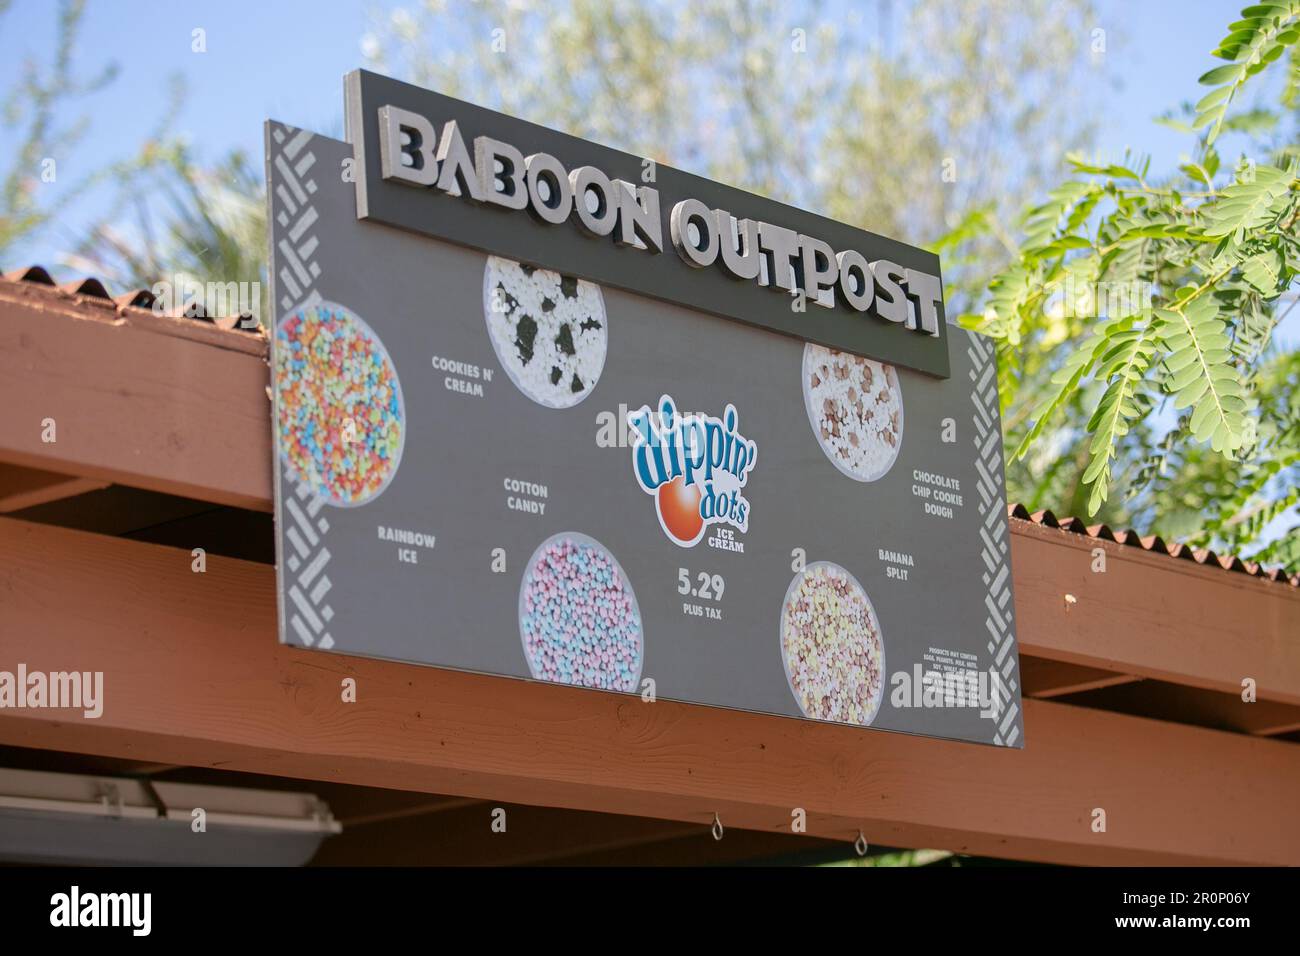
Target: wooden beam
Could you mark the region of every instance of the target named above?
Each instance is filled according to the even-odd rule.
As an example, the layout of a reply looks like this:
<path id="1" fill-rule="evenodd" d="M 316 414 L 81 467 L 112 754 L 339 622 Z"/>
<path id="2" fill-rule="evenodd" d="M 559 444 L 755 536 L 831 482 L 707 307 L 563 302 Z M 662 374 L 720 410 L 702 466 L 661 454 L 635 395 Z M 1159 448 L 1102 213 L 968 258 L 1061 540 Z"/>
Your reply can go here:
<path id="1" fill-rule="evenodd" d="M 567 857 L 612 851 L 676 838 L 688 833 L 707 833 L 707 828 L 675 822 L 525 805 L 479 802 L 442 813 L 393 819 L 375 826 L 350 829 L 345 820 L 343 833 L 327 841 L 312 862 L 322 865 L 530 865 L 564 861 Z M 495 810 L 504 811 L 505 832 L 492 830 Z"/>
<path id="2" fill-rule="evenodd" d="M 0 514 L 10 513 L 31 507 L 57 501 L 106 487 L 106 482 L 13 465 L 0 464 Z"/>
<path id="3" fill-rule="evenodd" d="M 831 843 L 815 837 L 735 829 L 727 830 L 721 842 L 713 838 L 707 825 L 542 807 L 509 805 L 488 802 L 455 814 L 405 818 L 365 829 L 349 829 L 345 820 L 343 833 L 326 841 L 313 861 L 314 865 L 493 865 L 497 866 L 586 865 L 589 860 L 609 863 L 695 865 L 729 864 L 838 850 L 845 858 L 855 855 L 850 842 Z M 506 812 L 506 832 L 491 831 L 492 813 L 498 806 Z"/>
<path id="4" fill-rule="evenodd" d="M 1044 699 L 1140 681 L 1139 677 L 1096 668 L 1086 667 L 1043 658 L 1030 657 L 1022 655 L 1020 661 L 1021 686 L 1024 695 Z"/>
<path id="5" fill-rule="evenodd" d="M 265 338 L 141 311 L 77 307 L 42 288 L 0 283 L 0 461 L 265 511 L 271 511 L 271 430 Z M 1256 680 L 1261 698 L 1300 706 L 1300 589 L 1015 520 L 1011 522 L 1018 632 L 1022 654 L 1122 674 L 1186 684 L 1225 693 L 1239 693 L 1243 678 Z M 42 421 L 48 417 L 58 422 L 58 442 L 41 441 Z M 1095 549 L 1105 552 L 1107 571 L 1093 573 Z"/>
<path id="6" fill-rule="evenodd" d="M 343 836 L 328 839 L 312 865 L 525 865 L 617 856 L 659 858 L 658 844 L 703 835 L 707 841 L 694 842 L 694 864 L 735 863 L 758 856 L 779 857 L 832 850 L 842 855 L 852 853 L 848 845 L 805 836 L 728 830 L 724 841 L 714 841 L 707 826 L 637 817 L 429 795 L 422 793 L 191 767 L 172 771 L 167 782 L 314 792 L 343 826 Z M 118 762 L 81 755 L 65 755 L 71 760 L 98 765 L 93 772 L 74 765 L 58 767 L 64 772 L 92 772 L 109 776 L 131 772 Z M 506 837 L 492 828 L 493 811 L 499 806 L 508 811 Z M 53 752 L 0 747 L 0 766 L 7 766 L 5 752 L 39 756 Z"/>
<path id="7" fill-rule="evenodd" d="M 331 809 L 350 832 L 355 832 L 360 828 L 416 818 L 424 820 L 432 816 L 466 808 L 486 806 L 481 800 L 449 798 L 443 797 L 431 800 L 423 795 L 424 799 L 411 801 L 406 805 L 395 808 L 373 811 L 360 816 L 350 817 L 343 815 L 331 804 Z M 387 793 L 391 791 L 377 791 Z"/>
<path id="8" fill-rule="evenodd" d="M 1294 795 L 1300 788 L 1300 746 L 1035 700 L 1025 700 L 1026 750 L 1009 750 L 615 695 L 280 647 L 276 642 L 273 570 L 264 565 L 210 556 L 205 574 L 192 574 L 187 551 L 0 518 L 0 667 L 105 672 L 105 713 L 95 721 L 67 711 L 0 710 L 0 743 L 539 805 L 619 813 L 708 825 L 716 812 L 727 827 L 788 833 L 793 808 L 806 810 L 809 834 L 850 842 L 861 828 L 871 843 L 1067 863 L 1300 863 L 1300 819 L 1294 812 Z M 358 702 L 342 703 L 341 681 L 357 680 Z M 1131 626 L 1112 641 L 1141 643 L 1146 637 Z M 1096 807 L 1107 812 L 1106 833 L 1091 830 Z"/>
<path id="9" fill-rule="evenodd" d="M 1260 699 L 1300 706 L 1300 588 L 1029 523 L 1013 520 L 1011 534 L 1017 633 L 1021 657 L 1036 657 L 1239 695 L 1246 677 L 1255 680 Z M 1106 572 L 1093 572 L 1095 548 L 1106 554 Z"/>
<path id="10" fill-rule="evenodd" d="M 1300 729 L 1300 707 L 1261 699 L 1244 701 L 1241 694 L 1226 694 L 1157 681 L 1143 681 L 1136 684 L 1102 687 L 1072 699 L 1071 703 L 1142 717 L 1162 718 L 1213 729 L 1265 736 L 1280 736 Z"/>
<path id="11" fill-rule="evenodd" d="M 146 311 L 77 306 L 46 291 L 3 282 L 0 286 L 0 460 L 18 465 L 264 511 L 270 511 L 271 465 L 271 425 L 265 338 L 251 333 L 223 331 L 201 322 L 158 316 Z"/>

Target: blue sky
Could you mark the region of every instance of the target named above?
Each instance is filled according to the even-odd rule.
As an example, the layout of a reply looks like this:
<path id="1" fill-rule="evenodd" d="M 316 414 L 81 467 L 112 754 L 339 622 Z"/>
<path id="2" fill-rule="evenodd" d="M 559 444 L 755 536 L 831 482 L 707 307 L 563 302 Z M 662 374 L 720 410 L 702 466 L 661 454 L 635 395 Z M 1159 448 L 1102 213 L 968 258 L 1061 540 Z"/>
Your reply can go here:
<path id="1" fill-rule="evenodd" d="M 170 133 L 185 134 L 205 160 L 216 160 L 232 147 L 242 147 L 254 160 L 261 155 L 261 121 L 269 117 L 334 135 L 342 135 L 342 74 L 364 64 L 360 40 L 375 20 L 400 4 L 279 0 L 195 0 L 91 0 L 75 60 L 87 76 L 112 59 L 122 70 L 115 84 L 82 104 L 92 121 L 80 148 L 87 168 L 132 155 L 143 136 L 163 122 Z M 1241 0 L 1165 0 L 1136 3 L 1101 0 L 1095 24 L 1107 31 L 1107 54 L 1091 88 L 1080 91 L 1080 99 L 1099 103 L 1100 128 L 1093 148 L 1103 155 L 1119 157 L 1127 145 L 1152 153 L 1156 170 L 1172 167 L 1186 146 L 1185 137 L 1152 123 L 1150 118 L 1195 94 L 1195 78 L 1212 64 L 1209 53 L 1241 6 Z M 10 89 L 29 56 L 49 59 L 55 34 L 55 4 L 46 0 L 20 0 L 0 22 L 0 89 Z M 106 207 L 108 189 L 90 194 L 62 225 L 22 251 L 25 258 L 54 266 L 81 224 Z M 189 92 L 177 116 L 165 117 L 168 76 L 182 76 Z M 76 156 L 60 160 L 58 184 L 75 182 L 81 170 Z M 206 53 L 191 52 L 191 35 L 196 26 L 206 30 Z M 1127 76 L 1126 86 L 1117 89 L 1111 78 Z"/>

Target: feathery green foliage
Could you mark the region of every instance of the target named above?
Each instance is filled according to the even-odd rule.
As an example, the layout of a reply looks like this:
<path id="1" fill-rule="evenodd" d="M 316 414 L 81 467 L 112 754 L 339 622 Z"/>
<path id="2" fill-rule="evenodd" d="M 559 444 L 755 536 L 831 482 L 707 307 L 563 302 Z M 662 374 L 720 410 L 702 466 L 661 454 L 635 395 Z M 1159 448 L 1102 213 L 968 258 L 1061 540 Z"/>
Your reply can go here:
<path id="1" fill-rule="evenodd" d="M 1145 493 L 1157 521 L 1189 505 L 1202 512 L 1199 529 L 1186 529 L 1194 540 L 1260 550 L 1258 555 L 1289 562 L 1300 547 L 1277 542 L 1261 549 L 1260 532 L 1295 503 L 1300 442 L 1295 425 L 1293 353 L 1280 355 L 1270 342 L 1300 269 L 1300 159 L 1289 142 L 1262 161 L 1242 156 L 1227 173 L 1214 143 L 1223 130 L 1276 129 L 1278 116 L 1255 107 L 1247 124 L 1228 111 L 1248 83 L 1291 50 L 1291 79 L 1282 96 L 1294 99 L 1296 48 L 1300 35 L 1300 0 L 1248 6 L 1214 53 L 1228 63 L 1203 75 L 1200 82 L 1215 88 L 1194 106 L 1195 157 L 1162 181 L 1153 180 L 1148 162 L 1128 155 L 1122 163 L 1095 163 L 1071 156 L 1073 176 L 1027 212 L 1017 260 L 990 282 L 984 312 L 962 317 L 962 323 L 998 338 L 1003 364 L 1002 397 L 1017 461 L 1036 455 L 1047 440 L 1056 455 L 1079 465 L 1078 488 L 1089 515 L 1122 513 L 1109 504 L 1117 479 L 1129 484 L 1129 500 Z M 1038 460 L 1037 471 L 1059 475 L 1061 464 Z M 1079 450 L 1060 455 L 1068 442 Z M 1162 418 L 1172 425 L 1159 435 Z"/>
<path id="2" fill-rule="evenodd" d="M 56 191 L 52 188 L 58 174 L 52 156 L 68 151 L 85 134 L 86 118 L 60 123 L 58 118 L 71 102 L 96 92 L 114 80 L 117 67 L 110 63 L 88 78 L 78 77 L 73 55 L 84 14 L 84 0 L 64 0 L 58 8 L 55 51 L 51 62 L 45 65 L 29 59 L 23 66 L 22 77 L 3 100 L 3 127 L 20 131 L 8 159 L 10 163 L 0 179 L 0 253 L 4 253 L 50 224 L 58 215 L 103 176 L 96 172 Z M 9 0 L 0 0 L 0 19 L 8 12 Z"/>

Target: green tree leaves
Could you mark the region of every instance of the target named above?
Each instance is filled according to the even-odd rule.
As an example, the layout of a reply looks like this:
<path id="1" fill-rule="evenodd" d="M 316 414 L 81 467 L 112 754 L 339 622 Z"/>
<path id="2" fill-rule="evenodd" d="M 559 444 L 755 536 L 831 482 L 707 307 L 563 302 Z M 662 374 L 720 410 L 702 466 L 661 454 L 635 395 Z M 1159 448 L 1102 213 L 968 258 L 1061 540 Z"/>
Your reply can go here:
<path id="1" fill-rule="evenodd" d="M 1247 233 L 1264 225 L 1287 208 L 1295 178 L 1293 173 L 1270 166 L 1260 166 L 1246 170 L 1248 178 L 1226 187 L 1215 202 L 1207 203 L 1201 210 L 1205 222 L 1204 235 L 1211 237 L 1231 237 L 1238 243 L 1244 242 Z"/>
<path id="2" fill-rule="evenodd" d="M 4 129 L 8 163 L 0 173 L 0 253 L 5 253 L 55 222 L 62 211 L 74 205 L 107 172 L 100 167 L 79 175 L 71 186 L 66 186 L 52 199 L 46 198 L 60 170 L 52 158 L 72 154 L 85 131 L 85 117 L 59 123 L 58 118 L 75 102 L 106 88 L 117 77 L 118 67 L 110 62 L 92 76 L 82 78 L 73 52 L 79 44 L 84 11 L 84 0 L 63 0 L 56 12 L 56 47 L 48 63 L 28 62 L 22 67 L 19 81 L 4 95 L 0 107 L 0 122 Z M 17 24 L 5 28 L 14 33 L 23 33 L 23 25 Z M 0 3 L 0 19 L 8 12 L 8 3 Z M 74 170 L 81 163 L 67 163 Z"/>
<path id="3" fill-rule="evenodd" d="M 1111 324 L 1104 337 L 1104 350 L 1096 376 L 1107 384 L 1087 428 L 1095 435 L 1089 447 L 1090 459 L 1082 480 L 1091 487 L 1089 506 L 1094 513 L 1107 498 L 1110 473 L 1110 462 L 1120 438 L 1127 435 L 1134 420 L 1142 417 L 1148 409 L 1137 400 L 1139 392 L 1156 350 L 1153 340 L 1154 323 L 1149 313 L 1144 313 L 1137 322 L 1132 316 Z"/>
<path id="4" fill-rule="evenodd" d="M 1192 298 L 1197 292 L 1189 290 L 1173 308 L 1155 310 L 1163 345 L 1167 352 L 1165 364 L 1171 376 L 1166 384 L 1176 409 L 1193 408 L 1189 426 L 1192 437 L 1198 441 L 1208 441 L 1214 451 L 1230 455 L 1242 446 L 1247 431 L 1245 391 L 1239 371 L 1232 362 L 1227 323 L 1219 317 L 1216 302 L 1209 297 Z"/>
<path id="5" fill-rule="evenodd" d="M 1242 19 L 1229 25 L 1229 32 L 1214 52 L 1215 56 L 1228 61 L 1227 65 L 1212 69 L 1199 78 L 1199 83 L 1216 88 L 1199 100 L 1195 107 L 1196 117 L 1193 125 L 1195 129 L 1208 128 L 1206 143 L 1212 145 L 1222 129 L 1226 111 L 1249 78 L 1259 73 L 1276 60 L 1300 37 L 1300 0 L 1277 0 L 1244 8 Z"/>
<path id="6" fill-rule="evenodd" d="M 1171 175 L 1153 182 L 1149 163 L 1126 156 L 1121 163 L 1070 158 L 1072 176 L 1026 212 L 1018 260 L 991 281 L 983 310 L 961 321 L 999 339 L 1004 366 L 1004 422 L 1016 450 L 1009 465 L 1030 472 L 1015 479 L 1033 495 L 1048 494 L 1052 507 L 1080 508 L 1119 521 L 1141 494 L 1151 518 L 1202 542 L 1257 547 L 1257 554 L 1300 561 L 1300 526 L 1290 532 L 1296 543 L 1259 546 L 1266 526 L 1300 501 L 1300 352 L 1280 352 L 1272 343 L 1274 326 L 1295 303 L 1300 265 L 1300 146 L 1279 113 L 1258 107 L 1231 114 L 1230 109 L 1246 82 L 1293 50 L 1281 96 L 1300 100 L 1296 51 L 1300 46 L 1300 0 L 1248 6 L 1215 53 L 1227 62 L 1200 77 L 1211 88 L 1194 107 L 1195 150 Z M 1225 176 L 1213 139 L 1228 128 L 1245 135 L 1291 133 L 1263 162 L 1242 156 Z M 1109 493 L 1120 480 L 1129 486 L 1125 497 Z"/>

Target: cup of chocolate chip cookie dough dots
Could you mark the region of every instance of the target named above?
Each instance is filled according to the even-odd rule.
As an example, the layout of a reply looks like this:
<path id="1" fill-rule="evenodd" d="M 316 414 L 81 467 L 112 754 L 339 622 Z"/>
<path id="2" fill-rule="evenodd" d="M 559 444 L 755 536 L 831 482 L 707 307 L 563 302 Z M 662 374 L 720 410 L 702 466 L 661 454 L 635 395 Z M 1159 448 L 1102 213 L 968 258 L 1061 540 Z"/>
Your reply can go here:
<path id="1" fill-rule="evenodd" d="M 802 390 L 811 427 L 822 451 L 841 473 L 860 482 L 876 481 L 889 471 L 897 457 L 903 440 L 904 408 L 897 370 L 893 367 L 849 353 L 840 352 L 809 343 L 805 346 L 802 365 Z"/>

